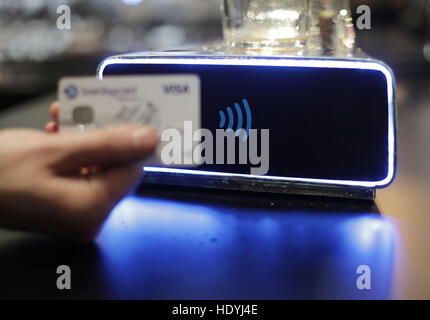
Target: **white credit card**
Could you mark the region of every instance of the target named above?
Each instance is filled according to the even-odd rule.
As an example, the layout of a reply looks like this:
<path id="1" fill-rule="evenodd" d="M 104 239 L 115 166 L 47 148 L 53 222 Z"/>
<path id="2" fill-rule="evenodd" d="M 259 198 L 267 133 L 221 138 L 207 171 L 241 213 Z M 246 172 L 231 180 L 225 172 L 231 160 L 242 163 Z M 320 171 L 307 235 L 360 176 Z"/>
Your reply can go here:
<path id="1" fill-rule="evenodd" d="M 119 124 L 130 123 L 146 125 L 156 130 L 161 137 L 164 130 L 175 129 L 182 135 L 182 141 L 185 141 L 184 132 L 184 123 L 191 123 L 193 132 L 201 128 L 200 78 L 196 75 L 190 74 L 176 74 L 172 75 L 118 76 L 104 77 L 102 81 L 94 77 L 67 77 L 60 80 L 58 88 L 58 98 L 60 102 L 59 132 L 81 132 L 114 126 Z M 194 146 L 199 143 L 194 141 L 190 143 L 183 143 L 182 150 L 182 165 L 191 165 Z M 168 142 L 160 142 L 159 147 L 152 158 L 147 160 L 144 164 L 159 165 L 166 165 L 161 159 L 161 150 Z"/>

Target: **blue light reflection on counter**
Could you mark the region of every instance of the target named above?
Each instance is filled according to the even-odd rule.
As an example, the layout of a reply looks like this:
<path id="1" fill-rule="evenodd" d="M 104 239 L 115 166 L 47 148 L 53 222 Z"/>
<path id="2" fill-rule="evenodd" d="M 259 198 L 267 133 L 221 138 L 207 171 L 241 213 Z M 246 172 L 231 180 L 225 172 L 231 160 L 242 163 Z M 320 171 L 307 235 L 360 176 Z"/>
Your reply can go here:
<path id="1" fill-rule="evenodd" d="M 116 298 L 171 299 L 267 299 L 322 298 L 386 299 L 390 297 L 395 231 L 393 225 L 379 214 L 368 212 L 335 212 L 288 208 L 268 204 L 268 208 L 257 208 L 229 205 L 221 202 L 209 205 L 186 201 L 148 197 L 130 196 L 121 202 L 112 213 L 97 241 L 103 253 L 105 277 L 112 294 Z M 372 272 L 372 291 L 359 291 L 356 287 L 356 268 L 361 264 L 370 265 Z"/>

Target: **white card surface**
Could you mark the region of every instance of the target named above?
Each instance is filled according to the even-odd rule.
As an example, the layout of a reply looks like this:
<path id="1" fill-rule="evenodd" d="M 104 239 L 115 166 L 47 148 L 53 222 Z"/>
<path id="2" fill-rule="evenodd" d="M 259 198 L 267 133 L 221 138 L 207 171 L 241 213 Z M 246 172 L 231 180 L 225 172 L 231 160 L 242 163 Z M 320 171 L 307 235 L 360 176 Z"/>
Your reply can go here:
<path id="1" fill-rule="evenodd" d="M 191 121 L 193 131 L 201 129 L 200 80 L 197 75 L 188 74 L 180 75 L 174 75 L 117 76 L 106 77 L 102 80 L 92 77 L 68 77 L 60 80 L 58 88 L 58 98 L 60 102 L 59 128 L 60 132 L 83 132 L 125 123 L 135 123 L 150 126 L 160 134 L 167 129 L 176 129 L 184 135 L 184 121 Z M 164 143 L 160 143 L 158 150 L 145 164 L 162 165 L 160 154 Z M 191 157 L 196 143 L 184 143 L 183 150 L 183 157 Z"/>

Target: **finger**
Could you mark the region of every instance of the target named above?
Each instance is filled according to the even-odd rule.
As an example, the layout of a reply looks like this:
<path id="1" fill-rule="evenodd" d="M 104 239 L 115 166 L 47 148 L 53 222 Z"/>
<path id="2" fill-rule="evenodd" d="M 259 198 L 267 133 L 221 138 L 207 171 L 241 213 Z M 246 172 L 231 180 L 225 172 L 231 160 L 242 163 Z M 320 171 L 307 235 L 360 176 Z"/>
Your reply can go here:
<path id="1" fill-rule="evenodd" d="M 53 121 L 57 124 L 58 124 L 59 120 L 59 111 L 60 105 L 58 101 L 54 101 L 50 106 L 50 114 Z"/>
<path id="2" fill-rule="evenodd" d="M 57 123 L 51 122 L 50 122 L 45 125 L 45 132 L 50 133 L 54 133 L 58 132 L 58 127 Z"/>
<path id="3" fill-rule="evenodd" d="M 137 162 L 142 160 L 152 153 L 155 149 L 158 142 L 158 135 L 151 129 L 147 127 L 135 125 L 122 125 L 114 128 L 98 130 L 81 134 L 69 134 L 56 137 L 55 142 L 58 146 L 57 159 L 57 164 L 60 170 L 68 171 L 77 169 L 83 166 L 90 166 L 94 165 L 104 167 L 119 166 Z"/>

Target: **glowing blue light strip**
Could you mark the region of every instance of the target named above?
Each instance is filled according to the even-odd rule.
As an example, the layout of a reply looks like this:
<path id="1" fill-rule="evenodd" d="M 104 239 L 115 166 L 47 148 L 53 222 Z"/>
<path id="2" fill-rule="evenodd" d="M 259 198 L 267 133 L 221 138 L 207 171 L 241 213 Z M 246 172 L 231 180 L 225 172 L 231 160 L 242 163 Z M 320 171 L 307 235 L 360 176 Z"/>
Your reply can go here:
<path id="1" fill-rule="evenodd" d="M 103 72 L 107 66 L 115 64 L 163 64 L 186 65 L 229 65 L 252 66 L 287 67 L 330 68 L 372 70 L 382 72 L 387 80 L 388 108 L 388 153 L 389 153 L 387 177 L 380 181 L 361 181 L 339 180 L 285 177 L 271 176 L 262 176 L 193 170 L 157 167 L 144 167 L 144 171 L 151 172 L 158 172 L 188 174 L 196 175 L 230 177 L 243 177 L 272 180 L 309 183 L 341 185 L 368 187 L 370 188 L 386 186 L 391 182 L 394 176 L 395 148 L 394 100 L 394 82 L 392 74 L 388 67 L 376 61 L 344 60 L 335 60 L 311 58 L 307 59 L 283 58 L 238 58 L 230 57 L 222 58 L 218 57 L 214 58 L 204 57 L 178 58 L 152 57 L 141 58 L 112 57 L 103 61 L 99 67 L 98 72 L 99 79 L 103 79 Z"/>

